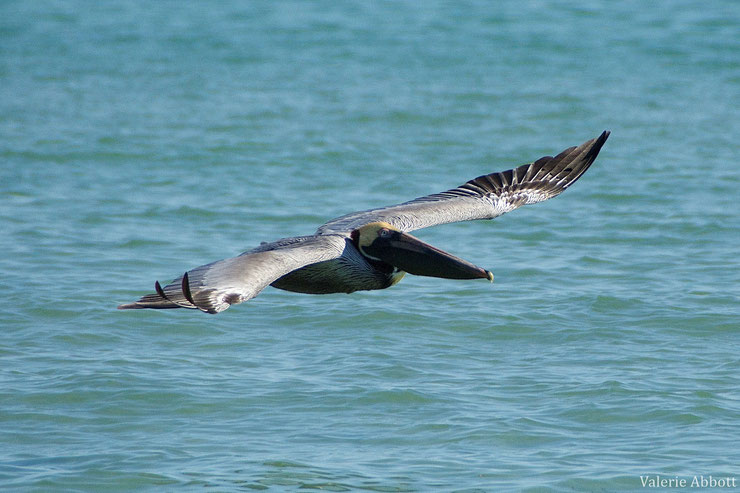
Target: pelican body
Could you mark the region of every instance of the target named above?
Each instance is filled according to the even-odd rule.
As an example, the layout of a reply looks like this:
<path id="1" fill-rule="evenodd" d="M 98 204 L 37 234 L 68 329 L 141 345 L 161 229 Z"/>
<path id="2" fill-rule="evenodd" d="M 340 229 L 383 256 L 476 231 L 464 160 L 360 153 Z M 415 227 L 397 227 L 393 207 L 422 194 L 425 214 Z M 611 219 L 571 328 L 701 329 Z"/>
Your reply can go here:
<path id="1" fill-rule="evenodd" d="M 405 273 L 450 279 L 494 279 L 491 272 L 428 244 L 409 234 L 413 230 L 453 222 L 481 219 L 491 219 L 524 205 L 544 201 L 561 193 L 575 182 L 593 163 L 610 133 L 606 130 L 599 137 L 565 150 L 554 157 L 546 156 L 516 168 L 481 176 L 447 191 L 422 197 L 401 204 L 351 213 L 322 224 L 314 235 L 286 238 L 263 244 L 238 256 L 203 265 L 188 271 L 164 287 L 155 281 L 155 293 L 146 295 L 134 302 L 120 305 L 119 309 L 164 308 L 188 308 L 214 314 L 254 297 L 269 285 L 288 291 L 312 294 L 343 293 L 387 288 L 399 282 Z"/>

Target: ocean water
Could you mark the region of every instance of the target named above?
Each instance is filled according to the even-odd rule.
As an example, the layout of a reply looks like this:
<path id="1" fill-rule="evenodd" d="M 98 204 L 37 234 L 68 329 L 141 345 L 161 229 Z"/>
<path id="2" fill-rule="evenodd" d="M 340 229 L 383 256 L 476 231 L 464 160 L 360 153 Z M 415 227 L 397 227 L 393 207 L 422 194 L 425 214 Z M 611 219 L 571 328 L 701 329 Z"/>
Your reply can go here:
<path id="1" fill-rule="evenodd" d="M 379 2 L 83 2 L 71 0 L 0 3 L 0 326 L 0 485 L 4 491 L 508 491 L 642 491 L 644 480 L 740 477 L 740 167 L 740 6 L 735 2 Z M 123 312 L 114 309 L 191 268 L 278 238 L 309 233 L 326 220 L 356 210 L 391 204 L 451 188 L 481 174 L 511 168 L 594 137 L 606 128 L 613 132 L 593 167 L 563 196 L 487 221 L 452 224 L 415 232 L 418 237 L 495 272 L 495 284 L 409 277 L 389 290 L 312 297 L 268 288 L 255 299 L 214 316 L 184 310 Z"/>

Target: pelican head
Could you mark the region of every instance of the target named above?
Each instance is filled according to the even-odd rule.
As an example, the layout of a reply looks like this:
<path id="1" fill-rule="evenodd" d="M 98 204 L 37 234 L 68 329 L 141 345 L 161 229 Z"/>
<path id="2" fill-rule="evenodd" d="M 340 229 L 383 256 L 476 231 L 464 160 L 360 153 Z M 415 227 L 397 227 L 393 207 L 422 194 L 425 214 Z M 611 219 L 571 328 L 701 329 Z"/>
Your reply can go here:
<path id="1" fill-rule="evenodd" d="M 441 250 L 397 229 L 387 222 L 371 222 L 351 232 L 351 237 L 361 254 L 369 259 L 386 263 L 410 274 L 451 279 L 473 279 L 482 278 L 493 281 L 493 274 L 489 271 L 481 268 Z"/>

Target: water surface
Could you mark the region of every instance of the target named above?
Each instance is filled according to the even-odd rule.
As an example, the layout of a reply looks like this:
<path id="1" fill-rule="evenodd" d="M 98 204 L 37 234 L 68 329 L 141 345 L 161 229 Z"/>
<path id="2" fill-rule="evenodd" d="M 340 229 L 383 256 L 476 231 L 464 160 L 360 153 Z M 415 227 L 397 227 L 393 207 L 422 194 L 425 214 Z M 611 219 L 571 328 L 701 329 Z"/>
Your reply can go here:
<path id="1" fill-rule="evenodd" d="M 740 270 L 738 266 L 738 97 L 740 93 L 740 9 L 732 2 L 650 4 L 638 2 L 585 6 L 570 2 L 364 3 L 220 3 L 214 6 L 129 1 L 102 3 L 5 2 L 0 9 L 0 238 L 1 338 L 0 347 L 0 483 L 19 491 L 231 491 L 317 489 L 333 491 L 633 491 L 641 489 L 640 475 L 736 477 L 739 473 Z M 188 311 L 115 311 L 115 307 L 194 267 L 281 237 L 310 233 L 333 216 L 444 190 L 484 173 L 506 169 L 592 138 L 607 128 L 613 132 L 595 165 L 565 195 L 490 221 L 454 224 L 417 232 L 420 238 L 494 271 L 495 284 L 408 277 L 392 290 L 311 297 L 268 288 L 257 298 L 214 317 Z"/>

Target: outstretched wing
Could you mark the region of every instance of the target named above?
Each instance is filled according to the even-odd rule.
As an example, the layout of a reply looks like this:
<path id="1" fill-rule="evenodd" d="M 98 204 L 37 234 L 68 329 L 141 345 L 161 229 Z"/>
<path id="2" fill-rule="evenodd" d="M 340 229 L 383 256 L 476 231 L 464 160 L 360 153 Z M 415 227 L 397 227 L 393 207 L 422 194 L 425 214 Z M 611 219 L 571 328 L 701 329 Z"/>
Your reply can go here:
<path id="1" fill-rule="evenodd" d="M 181 308 L 198 309 L 210 313 L 217 313 L 226 309 L 231 305 L 243 302 L 254 297 L 267 286 L 284 275 L 307 265 L 340 257 L 347 243 L 346 237 L 335 235 L 323 235 L 291 238 L 263 245 L 233 258 L 229 258 L 201 266 L 191 270 L 164 287 L 155 282 L 155 293 L 149 294 L 132 303 L 120 305 L 118 309 L 159 308 Z"/>
<path id="2" fill-rule="evenodd" d="M 381 221 L 387 222 L 403 231 L 409 231 L 446 223 L 479 219 L 491 219 L 524 205 L 540 202 L 558 195 L 575 182 L 593 163 L 610 132 L 604 131 L 598 138 L 590 140 L 577 147 L 570 147 L 554 157 L 550 156 L 543 157 L 534 162 L 510 170 L 483 175 L 451 190 L 418 198 L 402 204 L 352 213 L 329 221 L 318 229 L 319 234 L 350 231 L 370 222 Z"/>

